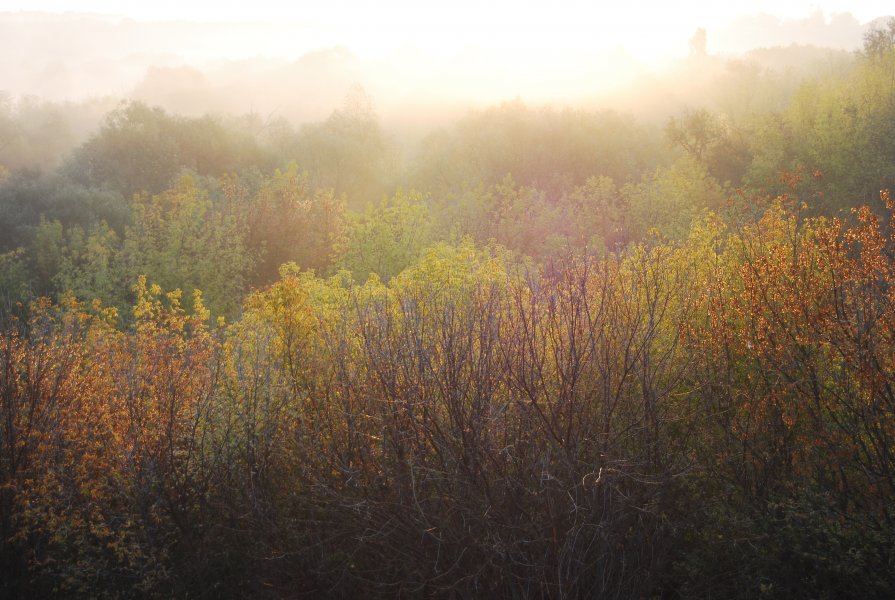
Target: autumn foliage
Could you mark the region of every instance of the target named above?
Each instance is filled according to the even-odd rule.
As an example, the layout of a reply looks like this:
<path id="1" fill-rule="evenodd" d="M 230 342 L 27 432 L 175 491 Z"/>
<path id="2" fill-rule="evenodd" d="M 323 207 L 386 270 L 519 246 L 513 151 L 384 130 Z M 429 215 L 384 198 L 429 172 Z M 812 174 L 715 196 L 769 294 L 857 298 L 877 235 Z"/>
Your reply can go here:
<path id="1" fill-rule="evenodd" d="M 233 324 L 212 323 L 198 291 L 184 309 L 179 292 L 166 293 L 140 278 L 130 319 L 71 298 L 33 303 L 26 321 L 10 321 L 0 344 L 0 591 L 3 596 L 290 596 L 600 597 L 604 596 L 795 597 L 891 596 L 893 592 L 895 465 L 895 278 L 892 230 L 865 208 L 844 219 L 802 218 L 782 200 L 753 223 L 734 230 L 708 215 L 679 244 L 656 241 L 605 256 L 570 258 L 536 268 L 495 245 L 438 244 L 385 285 L 374 276 L 361 285 L 346 270 L 326 279 L 285 264 L 276 283 L 251 293 Z"/>

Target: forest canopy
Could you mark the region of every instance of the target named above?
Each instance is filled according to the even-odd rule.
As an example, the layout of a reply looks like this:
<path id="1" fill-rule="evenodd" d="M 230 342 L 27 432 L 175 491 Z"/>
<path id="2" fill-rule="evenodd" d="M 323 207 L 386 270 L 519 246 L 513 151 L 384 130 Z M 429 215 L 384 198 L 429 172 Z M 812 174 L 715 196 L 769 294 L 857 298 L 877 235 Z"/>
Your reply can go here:
<path id="1" fill-rule="evenodd" d="M 394 132 L 379 118 L 372 95 L 354 85 L 325 118 L 297 123 L 275 116 L 179 113 L 138 100 L 63 104 L 4 96 L 0 111 L 0 597 L 656 597 L 883 598 L 895 595 L 895 203 L 895 18 L 868 31 L 861 51 L 831 55 L 797 46 L 764 50 L 757 59 L 730 59 L 707 52 L 704 29 L 677 74 L 692 75 L 713 102 L 691 102 L 659 120 L 600 106 L 550 106 L 512 100 L 472 110 L 415 138 Z"/>

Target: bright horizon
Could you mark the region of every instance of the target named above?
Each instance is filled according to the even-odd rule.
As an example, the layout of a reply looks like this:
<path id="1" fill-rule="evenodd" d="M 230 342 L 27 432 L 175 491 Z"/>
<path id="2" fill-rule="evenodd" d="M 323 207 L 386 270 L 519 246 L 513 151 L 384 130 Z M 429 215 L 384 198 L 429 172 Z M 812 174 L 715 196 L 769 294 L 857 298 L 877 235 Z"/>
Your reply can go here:
<path id="1" fill-rule="evenodd" d="M 249 5 L 241 1 L 195 1 L 159 0 L 148 2 L 140 0 L 40 0 L 17 1 L 1 0 L 0 11 L 38 11 L 58 13 L 95 13 L 117 15 L 140 20 L 196 20 L 219 21 L 268 20 L 296 20 L 340 22 L 354 18 L 366 20 L 378 14 L 405 15 L 407 20 L 416 21 L 438 18 L 460 22 L 462 17 L 472 19 L 478 15 L 493 18 L 511 12 L 521 15 L 603 14 L 624 15 L 635 19 L 648 18 L 650 14 L 664 20 L 670 15 L 699 13 L 705 21 L 717 24 L 743 15 L 766 14 L 784 18 L 802 18 L 819 11 L 828 16 L 840 13 L 852 13 L 859 21 L 866 21 L 885 14 L 891 10 L 891 3 L 879 0 L 856 2 L 845 0 L 730 0 L 724 3 L 687 0 L 672 5 L 656 0 L 650 0 L 626 4 L 573 0 L 559 0 L 548 6 L 544 2 L 493 0 L 484 6 L 473 0 L 456 0 L 449 6 L 434 6 L 408 0 L 383 0 L 374 5 L 356 0 L 332 0 L 327 4 L 297 5 L 285 6 L 277 0 L 256 0 Z"/>
<path id="2" fill-rule="evenodd" d="M 308 119 L 328 114 L 355 82 L 367 89 L 380 107 L 400 118 L 428 106 L 470 106 L 516 98 L 531 102 L 567 104 L 614 96 L 616 102 L 633 85 L 659 77 L 688 56 L 690 39 L 700 27 L 707 31 L 706 48 L 709 54 L 732 57 L 758 47 L 810 45 L 848 51 L 859 48 L 867 22 L 895 12 L 887 3 L 875 0 L 854 5 L 843 0 L 806 1 L 658 2 L 627 2 L 496 0 L 480 6 L 473 0 L 457 0 L 451 5 L 392 0 L 375 3 L 346 0 L 284 7 L 274 0 L 204 2 L 84 0 L 0 0 L 0 94 L 70 100 L 102 96 L 143 97 L 187 111 L 291 111 Z M 697 83 L 683 80 L 671 95 Z M 273 72 L 287 64 L 297 65 L 293 71 Z M 227 99 L 224 105 L 214 105 L 210 98 Z"/>
<path id="3" fill-rule="evenodd" d="M 307 43 L 305 50 L 342 44 L 366 58 L 376 58 L 404 48 L 416 48 L 441 56 L 483 48 L 504 52 L 604 50 L 622 48 L 639 60 L 653 62 L 664 57 L 685 54 L 690 35 L 700 26 L 709 30 L 709 50 L 720 44 L 710 35 L 742 17 L 771 16 L 783 21 L 816 19 L 819 12 L 825 23 L 848 13 L 861 24 L 893 12 L 890 3 L 877 0 L 857 3 L 841 0 L 809 1 L 781 0 L 670 3 L 654 1 L 628 3 L 563 0 L 554 3 L 500 0 L 481 5 L 473 0 L 459 0 L 445 6 L 402 0 L 386 0 L 376 3 L 334 0 L 324 5 L 320 3 L 286 6 L 271 0 L 260 0 L 250 3 L 229 1 L 207 2 L 86 0 L 72 1 L 59 0 L 15 1 L 1 0 L 0 12 L 44 12 L 58 14 L 98 14 L 142 21 L 180 21 L 222 23 L 295 23 Z M 234 40 L 227 50 L 236 54 L 272 54 L 281 51 L 283 44 L 261 44 L 256 40 Z"/>

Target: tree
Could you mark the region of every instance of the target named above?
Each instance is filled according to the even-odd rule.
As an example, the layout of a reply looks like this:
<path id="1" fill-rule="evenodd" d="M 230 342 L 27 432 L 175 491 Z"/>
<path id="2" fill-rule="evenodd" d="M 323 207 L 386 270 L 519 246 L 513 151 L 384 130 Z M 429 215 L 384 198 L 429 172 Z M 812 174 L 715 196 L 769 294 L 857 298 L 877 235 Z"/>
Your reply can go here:
<path id="1" fill-rule="evenodd" d="M 707 37 L 705 28 L 699 27 L 694 33 L 689 42 L 690 58 L 703 58 L 707 55 L 706 51 Z"/>
<path id="2" fill-rule="evenodd" d="M 319 189 L 333 189 L 337 195 L 346 197 L 350 207 L 359 208 L 379 198 L 393 186 L 397 168 L 396 150 L 381 129 L 370 98 L 360 86 L 353 86 L 342 107 L 334 111 L 324 122 L 303 127 L 300 133 L 295 158 L 299 166 L 308 172 L 312 186 Z"/>
<path id="3" fill-rule="evenodd" d="M 259 191 L 252 198 L 236 209 L 245 211 L 247 224 L 246 246 L 259 257 L 252 270 L 251 281 L 258 286 L 269 284 L 277 278 L 279 267 L 288 262 L 294 262 L 302 268 L 321 272 L 327 269 L 337 257 L 337 245 L 342 238 L 346 224 L 344 200 L 336 198 L 332 190 L 311 190 L 308 173 L 299 173 L 296 163 L 291 163 L 285 171 L 277 170 L 271 178 L 265 179 Z"/>
<path id="4" fill-rule="evenodd" d="M 877 61 L 882 60 L 891 55 L 895 45 L 895 18 L 888 18 L 884 25 L 875 25 L 866 31 L 864 35 L 863 46 L 863 51 L 866 56 L 873 60 Z"/>
<path id="5" fill-rule="evenodd" d="M 432 242 L 431 217 L 420 193 L 412 192 L 407 193 L 400 191 L 391 198 L 384 199 L 377 205 L 370 204 L 362 215 L 350 214 L 345 236 L 341 250 L 340 267 L 352 272 L 356 279 L 363 281 L 371 274 L 375 274 L 383 281 L 387 282 L 420 257 L 421 251 Z"/>
<path id="6" fill-rule="evenodd" d="M 708 173 L 703 165 L 690 158 L 682 158 L 669 168 L 656 170 L 651 176 L 645 176 L 639 184 L 627 184 L 622 190 L 630 207 L 631 230 L 633 239 L 643 238 L 653 227 L 663 235 L 674 240 L 684 239 L 694 221 L 706 210 L 719 211 L 723 206 L 725 195 L 720 185 Z"/>
<path id="7" fill-rule="evenodd" d="M 171 185 L 182 169 L 192 170 L 202 175 L 219 176 L 254 165 L 268 167 L 269 161 L 251 136 L 227 130 L 220 121 L 210 117 L 191 119 L 170 115 L 158 107 L 150 107 L 137 101 L 122 104 L 108 115 L 100 130 L 72 154 L 64 167 L 65 173 L 73 180 L 87 187 L 110 187 L 128 198 L 138 192 L 157 194 Z"/>
<path id="8" fill-rule="evenodd" d="M 576 242 L 579 249 L 587 248 L 598 253 L 605 251 L 614 251 L 624 247 L 631 240 L 629 199 L 620 192 L 610 177 L 589 177 L 584 184 L 574 189 L 569 196 L 571 211 L 567 218 L 574 225 Z"/>
<path id="9" fill-rule="evenodd" d="M 141 195 L 136 197 L 133 205 L 134 224 L 126 229 L 122 249 L 124 269 L 132 282 L 142 275 L 166 289 L 180 289 L 191 295 L 194 290 L 201 290 L 212 314 L 216 316 L 232 316 L 237 313 L 245 287 L 246 278 L 252 261 L 245 247 L 245 224 L 234 215 L 215 209 L 204 190 L 190 177 L 182 177 L 173 188 L 153 196 Z"/>

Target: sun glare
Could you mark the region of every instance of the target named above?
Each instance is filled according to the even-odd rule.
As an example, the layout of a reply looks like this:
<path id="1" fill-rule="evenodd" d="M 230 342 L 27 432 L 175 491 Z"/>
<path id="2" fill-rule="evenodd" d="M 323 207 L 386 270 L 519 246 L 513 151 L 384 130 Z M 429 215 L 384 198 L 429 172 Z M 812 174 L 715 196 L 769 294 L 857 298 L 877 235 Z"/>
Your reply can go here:
<path id="1" fill-rule="evenodd" d="M 23 2 L 0 2 L 0 10 L 103 13 L 143 20 L 169 21 L 266 22 L 301 24 L 301 36 L 290 47 L 303 47 L 313 43 L 345 46 L 364 56 L 381 56 L 398 48 L 414 47 L 437 55 L 447 55 L 471 48 L 489 48 L 504 52 L 534 50 L 545 52 L 623 48 L 641 60 L 654 61 L 666 55 L 685 53 L 687 37 L 698 27 L 719 27 L 741 15 L 763 13 L 783 18 L 804 18 L 819 10 L 828 16 L 847 11 L 860 20 L 870 19 L 890 11 L 888 3 L 874 0 L 857 4 L 841 0 L 813 1 L 791 0 L 737 0 L 721 3 L 702 0 L 672 3 L 653 1 L 633 3 L 573 0 L 551 2 L 497 0 L 486 3 L 458 0 L 449 4 L 392 0 L 375 3 L 339 0 L 317 5 L 287 5 L 271 0 L 260 0 L 250 3 L 230 1 L 207 2 L 83 0 L 79 2 L 48 0 Z M 234 40 L 230 50 L 249 54 L 260 44 Z"/>
<path id="2" fill-rule="evenodd" d="M 866 20 L 886 13 L 889 8 L 876 0 L 852 7 L 843 1 L 739 0 L 724 3 L 696 1 L 670 3 L 653 0 L 635 3 L 576 0 L 558 0 L 552 3 L 528 0 L 456 1 L 449 4 L 400 0 L 384 0 L 375 3 L 352 0 L 333 0 L 327 3 L 283 5 L 272 0 L 201 2 L 162 0 L 148 2 L 103 0 L 0 2 L 0 11 L 13 11 L 100 14 L 124 31 L 138 23 L 152 26 L 156 36 L 151 40 L 132 34 L 114 51 L 122 56 L 163 56 L 173 66 L 187 64 L 201 70 L 210 64 L 248 59 L 297 60 L 310 53 L 342 47 L 365 66 L 363 72 L 380 83 L 364 82 L 372 89 L 395 80 L 403 89 L 426 82 L 426 94 L 487 102 L 517 95 L 528 99 L 548 101 L 570 96 L 588 96 L 621 86 L 645 70 L 655 70 L 688 56 L 690 37 L 701 27 L 708 31 L 707 47 L 710 53 L 741 52 L 750 47 L 779 44 L 773 40 L 763 42 L 762 20 L 749 38 L 733 49 L 725 32 L 737 18 L 764 12 L 769 19 L 801 19 L 819 31 L 840 11 L 849 10 L 853 19 Z M 70 76 L 70 82 L 112 80 L 102 74 L 92 77 L 96 63 L 117 59 L 94 48 L 86 73 Z M 119 90 L 132 86 L 146 69 L 138 68 L 123 75 Z M 94 47 L 87 37 L 83 42 L 69 41 L 71 51 L 60 54 L 80 56 L 85 47 Z M 43 79 L 31 75 L 39 91 L 49 89 Z M 371 74 L 370 65 L 390 74 Z M 40 52 L 36 35 L 28 38 Z M 99 85 L 82 93 L 99 93 Z M 787 43 L 812 43 L 795 39 Z"/>

